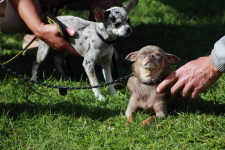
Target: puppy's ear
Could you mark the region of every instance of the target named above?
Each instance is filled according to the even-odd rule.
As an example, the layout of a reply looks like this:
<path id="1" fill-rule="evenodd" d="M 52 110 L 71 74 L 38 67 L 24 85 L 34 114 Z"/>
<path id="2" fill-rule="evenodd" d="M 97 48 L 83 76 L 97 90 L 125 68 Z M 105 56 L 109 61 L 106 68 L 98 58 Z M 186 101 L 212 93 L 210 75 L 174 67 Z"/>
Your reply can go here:
<path id="1" fill-rule="evenodd" d="M 136 60 L 137 52 L 133 52 L 129 54 L 128 54 L 125 59 L 129 61 L 135 61 Z"/>
<path id="2" fill-rule="evenodd" d="M 138 2 L 138 0 L 132 0 L 126 4 L 123 6 L 122 6 L 128 14 L 137 4 Z"/>
<path id="3" fill-rule="evenodd" d="M 103 10 L 99 8 L 95 8 L 93 11 L 94 16 L 97 22 L 103 22 L 104 20 L 104 18 L 105 10 Z"/>
<path id="4" fill-rule="evenodd" d="M 167 57 L 169 63 L 175 63 L 180 62 L 180 60 L 177 56 L 170 54 L 166 53 Z"/>

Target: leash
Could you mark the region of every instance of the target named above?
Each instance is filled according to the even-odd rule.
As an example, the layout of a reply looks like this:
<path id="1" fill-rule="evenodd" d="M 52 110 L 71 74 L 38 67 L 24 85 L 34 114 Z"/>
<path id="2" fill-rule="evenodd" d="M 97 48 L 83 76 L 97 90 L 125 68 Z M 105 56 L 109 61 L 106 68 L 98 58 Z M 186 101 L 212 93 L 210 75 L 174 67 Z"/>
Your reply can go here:
<path id="1" fill-rule="evenodd" d="M 4 66 L 2 65 L 5 65 L 9 63 L 18 57 L 20 56 L 18 55 L 21 55 L 32 43 L 37 37 L 34 37 L 27 45 L 25 48 L 13 57 L 4 63 L 0 64 L 0 65 Z"/>
<path id="2" fill-rule="evenodd" d="M 44 12 L 46 16 L 47 20 L 47 22 L 45 22 L 53 25 L 56 25 L 58 29 L 58 30 L 62 36 L 65 40 L 69 40 L 68 39 L 69 36 L 63 24 L 54 16 L 52 14 L 49 8 L 45 8 L 44 10 L 45 10 Z"/>
<path id="3" fill-rule="evenodd" d="M 64 96 L 67 94 L 67 89 L 71 90 L 74 89 L 78 90 L 79 89 L 88 89 L 97 88 L 110 85 L 116 83 L 123 81 L 121 80 L 126 80 L 128 78 L 133 76 L 133 74 L 128 75 L 123 77 L 107 83 L 100 84 L 100 85 L 85 87 L 75 87 L 59 86 L 51 85 L 40 82 L 33 80 L 30 79 L 19 74 L 15 72 L 3 65 L 1 65 L 1 68 L 7 70 L 5 71 L 17 77 L 29 82 L 43 86 L 51 88 L 55 88 L 59 89 L 59 93 Z"/>

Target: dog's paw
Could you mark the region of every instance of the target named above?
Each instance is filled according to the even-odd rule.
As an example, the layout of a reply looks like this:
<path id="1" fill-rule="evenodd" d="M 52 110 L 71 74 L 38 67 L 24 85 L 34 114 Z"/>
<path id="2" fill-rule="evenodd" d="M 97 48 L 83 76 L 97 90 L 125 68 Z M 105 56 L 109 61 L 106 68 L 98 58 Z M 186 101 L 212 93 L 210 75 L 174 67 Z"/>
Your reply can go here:
<path id="1" fill-rule="evenodd" d="M 154 122 L 155 122 L 157 118 L 155 117 L 157 116 L 152 116 L 146 119 L 147 120 L 142 121 L 141 126 L 149 125 Z"/>
<path id="2" fill-rule="evenodd" d="M 126 126 L 127 126 L 131 123 L 127 122 L 123 125 Z"/>
<path id="3" fill-rule="evenodd" d="M 112 92 L 113 96 L 118 96 L 120 94 L 117 92 L 113 93 Z"/>
<path id="4" fill-rule="evenodd" d="M 96 98 L 98 99 L 96 100 L 103 101 L 105 100 L 105 97 L 101 95 L 98 95 Z"/>

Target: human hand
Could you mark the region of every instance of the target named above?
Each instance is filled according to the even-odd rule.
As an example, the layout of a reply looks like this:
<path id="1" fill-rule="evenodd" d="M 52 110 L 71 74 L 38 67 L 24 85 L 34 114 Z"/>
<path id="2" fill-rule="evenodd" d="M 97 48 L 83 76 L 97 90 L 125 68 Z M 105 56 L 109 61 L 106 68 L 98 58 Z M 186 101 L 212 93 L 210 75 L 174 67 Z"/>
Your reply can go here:
<path id="1" fill-rule="evenodd" d="M 58 29 L 55 25 L 43 24 L 42 25 L 44 26 L 40 26 L 38 32 L 34 33 L 38 38 L 42 40 L 50 46 L 55 50 L 62 51 L 66 51 L 70 53 L 71 54 L 79 56 L 79 52 L 78 54 L 73 48 L 62 36 L 58 30 Z M 66 29 L 66 30 L 69 35 L 70 36 L 74 36 L 76 33 L 73 29 L 67 28 Z"/>
<path id="2" fill-rule="evenodd" d="M 177 94 L 179 94 L 184 98 L 188 98 L 193 99 L 197 98 L 198 95 L 205 90 L 219 79 L 222 74 L 215 66 L 212 61 L 211 55 L 206 57 L 201 57 L 195 60 L 189 62 L 183 66 L 181 67 L 173 73 L 172 73 L 163 80 L 158 86 L 156 90 L 159 93 L 163 92 L 166 88 L 171 87 L 169 91 L 169 95 L 173 100 Z"/>

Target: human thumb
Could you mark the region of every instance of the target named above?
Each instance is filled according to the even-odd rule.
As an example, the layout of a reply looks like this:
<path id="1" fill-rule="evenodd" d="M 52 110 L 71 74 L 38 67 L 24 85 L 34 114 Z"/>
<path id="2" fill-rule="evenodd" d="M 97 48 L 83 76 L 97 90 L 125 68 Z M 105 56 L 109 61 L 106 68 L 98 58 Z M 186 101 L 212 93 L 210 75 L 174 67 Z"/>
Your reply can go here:
<path id="1" fill-rule="evenodd" d="M 69 36 L 73 36 L 76 35 L 76 31 L 70 28 L 66 28 L 66 30 L 69 35 Z"/>

